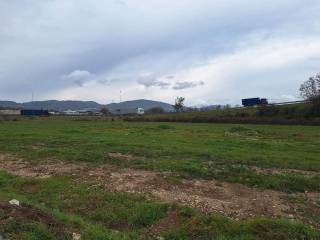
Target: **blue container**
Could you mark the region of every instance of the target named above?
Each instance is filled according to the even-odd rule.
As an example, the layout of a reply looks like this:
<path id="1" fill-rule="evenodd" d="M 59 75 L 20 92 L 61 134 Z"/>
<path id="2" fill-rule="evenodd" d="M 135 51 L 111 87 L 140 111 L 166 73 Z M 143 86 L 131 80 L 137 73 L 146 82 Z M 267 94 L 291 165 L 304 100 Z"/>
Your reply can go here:
<path id="1" fill-rule="evenodd" d="M 21 115 L 24 116 L 48 116 L 49 114 L 48 110 L 37 110 L 23 109 L 25 110 L 21 110 Z"/>
<path id="2" fill-rule="evenodd" d="M 245 106 L 253 106 L 260 105 L 261 103 L 261 102 L 260 98 L 249 98 L 247 99 L 242 99 L 242 105 Z"/>
<path id="3" fill-rule="evenodd" d="M 263 98 L 260 100 L 260 104 L 263 105 L 267 105 L 268 103 L 268 99 L 264 98 Z"/>

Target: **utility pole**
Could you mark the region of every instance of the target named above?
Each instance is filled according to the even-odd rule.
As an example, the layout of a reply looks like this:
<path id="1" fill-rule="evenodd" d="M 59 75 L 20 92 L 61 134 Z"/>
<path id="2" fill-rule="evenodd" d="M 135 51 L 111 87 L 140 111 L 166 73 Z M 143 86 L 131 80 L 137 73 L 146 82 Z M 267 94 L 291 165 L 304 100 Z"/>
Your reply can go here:
<path id="1" fill-rule="evenodd" d="M 34 92 L 32 92 L 31 106 L 33 109 L 34 101 Z"/>
<path id="2" fill-rule="evenodd" d="M 122 90 L 120 90 L 120 104 L 122 101 Z"/>

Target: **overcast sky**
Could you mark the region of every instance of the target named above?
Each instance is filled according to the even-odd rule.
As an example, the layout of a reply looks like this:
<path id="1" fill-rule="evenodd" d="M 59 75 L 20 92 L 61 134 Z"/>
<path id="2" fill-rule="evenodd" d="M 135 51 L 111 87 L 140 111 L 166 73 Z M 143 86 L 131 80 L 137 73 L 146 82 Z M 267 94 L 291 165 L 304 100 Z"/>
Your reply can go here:
<path id="1" fill-rule="evenodd" d="M 243 97 L 266 97 L 274 101 L 297 100 L 300 83 L 320 71 L 320 0 L 314 0 L 156 0 L 0 0 L 0 100 L 30 101 L 33 92 L 36 100 L 58 99 L 87 100 L 94 100 L 101 103 L 118 102 L 121 89 L 122 100 L 149 99 L 164 101 L 172 103 L 176 96 L 185 96 L 189 105 L 208 104 L 238 104 Z"/>

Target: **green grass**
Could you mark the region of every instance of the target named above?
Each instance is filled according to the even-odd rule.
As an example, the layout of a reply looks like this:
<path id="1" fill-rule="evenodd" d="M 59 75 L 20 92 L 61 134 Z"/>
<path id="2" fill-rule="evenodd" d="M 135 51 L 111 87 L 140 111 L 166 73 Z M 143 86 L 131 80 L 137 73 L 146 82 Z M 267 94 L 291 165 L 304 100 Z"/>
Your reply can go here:
<path id="1" fill-rule="evenodd" d="M 48 158 L 78 162 L 86 162 L 96 164 L 109 163 L 123 167 L 128 167 L 161 171 L 170 171 L 184 177 L 215 179 L 283 191 L 320 191 L 320 175 L 306 175 L 301 173 L 265 174 L 254 172 L 250 167 L 254 166 L 264 168 L 289 168 L 320 172 L 320 127 L 316 126 L 243 125 L 235 124 L 201 124 L 179 123 L 138 123 L 98 121 L 91 121 L 64 119 L 52 119 L 46 118 L 29 120 L 21 119 L 14 121 L 4 121 L 0 123 L 0 152 L 13 153 L 31 160 L 39 160 Z M 116 158 L 107 155 L 112 152 L 118 152 L 132 155 L 134 159 Z"/>
<path id="2" fill-rule="evenodd" d="M 319 237 L 316 231 L 311 230 L 300 224 L 293 224 L 283 220 L 273 220 L 264 218 L 260 218 L 246 221 L 235 222 L 219 216 L 214 215 L 212 216 L 199 216 L 195 217 L 183 227 L 165 235 L 169 239 L 198 239 L 209 240 L 213 239 L 224 240 L 260 240 L 271 239 L 275 240 L 290 239 L 318 239 Z"/>
<path id="3" fill-rule="evenodd" d="M 60 226 L 54 227 L 36 219 L 23 215 L 10 218 L 8 213 L 0 208 L 0 232 L 11 239 L 42 240 L 56 239 L 63 240 L 70 239 L 73 232 L 80 233 L 83 240 L 128 239 L 158 239 L 155 235 L 150 232 L 150 226 L 166 216 L 168 211 L 177 211 L 179 224 L 173 229 L 165 229 L 160 234 L 165 239 L 251 239 L 271 239 L 278 240 L 289 239 L 313 240 L 320 239 L 320 232 L 302 224 L 285 220 L 278 220 L 262 218 L 253 219 L 246 221 L 236 221 L 217 215 L 203 215 L 190 208 L 148 201 L 144 197 L 131 194 L 115 193 L 107 192 L 103 189 L 98 187 L 93 188 L 86 184 L 78 182 L 66 177 L 54 177 L 47 179 L 25 179 L 16 177 L 0 171 L 0 201 L 7 201 L 13 198 L 19 199 L 23 205 L 33 209 L 37 209 L 51 216 Z"/>

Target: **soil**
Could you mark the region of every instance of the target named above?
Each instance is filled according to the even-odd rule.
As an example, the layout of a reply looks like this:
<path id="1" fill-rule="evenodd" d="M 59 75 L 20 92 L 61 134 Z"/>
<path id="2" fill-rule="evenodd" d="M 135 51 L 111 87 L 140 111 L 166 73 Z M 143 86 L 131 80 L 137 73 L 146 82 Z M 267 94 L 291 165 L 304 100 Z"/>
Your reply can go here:
<path id="1" fill-rule="evenodd" d="M 272 174 L 300 174 L 308 176 L 319 176 L 320 174 L 319 172 L 302 170 L 298 169 L 279 168 L 262 168 L 254 166 L 252 166 L 251 165 L 250 170 L 252 170 L 259 174 L 263 174 L 267 175 Z"/>
<path id="2" fill-rule="evenodd" d="M 50 215 L 30 205 L 25 204 L 17 206 L 18 205 L 13 205 L 8 202 L 6 202 L 0 201 L 0 214 L 2 217 L 0 220 L 0 226 L 6 222 L 7 221 L 14 220 L 15 223 L 19 222 L 23 223 L 28 221 L 32 221 L 36 222 L 41 223 L 49 228 L 51 232 L 52 232 L 58 235 L 71 235 L 66 230 L 63 225 L 59 223 Z"/>
<path id="3" fill-rule="evenodd" d="M 176 229 L 182 224 L 182 220 L 179 216 L 177 211 L 172 211 L 172 210 L 167 213 L 166 217 L 165 217 L 154 224 L 149 228 L 149 233 L 150 231 L 151 235 L 157 236 L 161 236 L 164 233 L 170 232 L 172 230 Z"/>
<path id="4" fill-rule="evenodd" d="M 131 169 L 121 169 L 117 167 L 108 165 L 93 166 L 83 163 L 73 163 L 50 160 L 44 160 L 40 162 L 32 163 L 10 155 L 0 154 L 0 169 L 5 170 L 20 177 L 39 178 L 47 178 L 54 175 L 68 175 L 78 182 L 88 182 L 92 187 L 99 186 L 103 186 L 110 191 L 144 194 L 151 199 L 154 199 L 169 203 L 178 203 L 191 206 L 205 213 L 219 213 L 237 219 L 246 219 L 258 216 L 279 217 L 283 217 L 291 219 L 297 219 L 308 222 L 302 212 L 293 210 L 297 208 L 297 204 L 287 200 L 292 196 L 299 196 L 299 194 L 288 194 L 281 192 L 251 188 L 238 184 L 225 183 L 213 180 L 190 180 L 172 181 L 167 177 L 155 172 Z M 309 198 L 311 202 L 320 200 L 320 193 L 304 193 L 302 197 Z M 318 205 L 314 205 L 314 212 L 320 211 Z"/>
<path id="5" fill-rule="evenodd" d="M 125 160 L 129 161 L 133 159 L 133 156 L 129 154 L 124 154 L 116 152 L 114 153 L 110 153 L 109 152 L 108 157 L 112 158 L 116 158 Z"/>
<path id="6" fill-rule="evenodd" d="M 48 226 L 53 226 L 58 227 L 59 224 L 57 223 L 53 217 L 45 213 L 38 209 L 36 209 L 30 205 L 24 204 L 19 206 L 10 204 L 9 202 L 5 202 L 1 201 L 0 204 L 0 211 L 11 217 L 15 219 L 20 218 L 26 219 L 42 223 Z"/>

